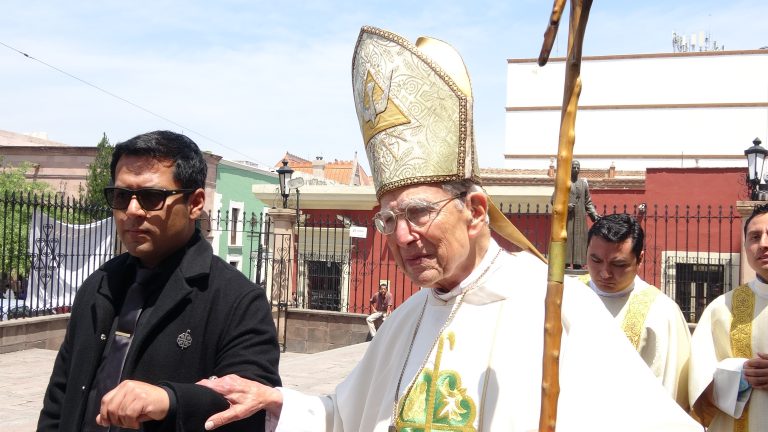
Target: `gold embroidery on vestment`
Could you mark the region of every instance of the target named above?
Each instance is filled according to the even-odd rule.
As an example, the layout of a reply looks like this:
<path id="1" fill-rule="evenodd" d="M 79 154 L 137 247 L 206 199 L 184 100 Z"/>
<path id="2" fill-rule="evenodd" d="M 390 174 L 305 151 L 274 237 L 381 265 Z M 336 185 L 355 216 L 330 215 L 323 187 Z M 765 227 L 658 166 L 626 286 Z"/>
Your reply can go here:
<path id="1" fill-rule="evenodd" d="M 658 289 L 653 286 L 636 294 L 633 293 L 630 298 L 627 312 L 622 323 L 622 327 L 627 337 L 637 351 L 639 348 L 640 341 L 644 324 L 652 304 L 660 293 Z"/>
<path id="2" fill-rule="evenodd" d="M 456 343 L 455 332 L 447 331 L 445 335 L 441 335 L 438 341 L 433 368 L 423 368 L 417 376 L 416 381 L 410 390 L 400 402 L 400 407 L 395 426 L 399 432 L 458 431 L 475 432 L 474 422 L 477 414 L 476 404 L 471 397 L 467 395 L 459 373 L 453 370 L 441 370 L 440 366 L 446 346 L 450 352 L 454 349 Z"/>
<path id="3" fill-rule="evenodd" d="M 423 416 L 426 411 L 426 397 L 428 385 L 426 380 L 420 381 L 415 384 L 412 391 L 416 397 L 406 397 L 401 415 L 403 419 L 415 421 Z M 424 377 L 428 380 L 432 377 Z"/>
<path id="4" fill-rule="evenodd" d="M 732 303 L 732 308 L 733 318 L 731 323 L 730 334 L 732 354 L 735 357 L 752 358 L 752 322 L 754 317 L 755 297 L 750 287 L 745 284 L 733 290 Z M 743 411 L 741 418 L 734 420 L 734 432 L 747 432 L 749 429 L 749 400 Z"/>

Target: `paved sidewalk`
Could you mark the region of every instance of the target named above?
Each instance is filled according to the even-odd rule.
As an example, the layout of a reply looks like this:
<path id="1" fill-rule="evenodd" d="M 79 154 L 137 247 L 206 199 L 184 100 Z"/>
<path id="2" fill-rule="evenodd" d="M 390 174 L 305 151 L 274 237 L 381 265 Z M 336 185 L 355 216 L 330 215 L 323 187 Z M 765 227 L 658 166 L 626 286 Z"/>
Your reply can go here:
<path id="1" fill-rule="evenodd" d="M 0 354 L 0 432 L 34 432 L 42 401 L 57 352 L 42 349 L 29 350 Z M 343 379 L 362 356 L 368 344 L 359 344 L 314 354 L 282 353 L 280 364 L 280 371 L 284 386 L 300 390 L 309 394 L 325 394 L 333 391 L 337 383 Z"/>

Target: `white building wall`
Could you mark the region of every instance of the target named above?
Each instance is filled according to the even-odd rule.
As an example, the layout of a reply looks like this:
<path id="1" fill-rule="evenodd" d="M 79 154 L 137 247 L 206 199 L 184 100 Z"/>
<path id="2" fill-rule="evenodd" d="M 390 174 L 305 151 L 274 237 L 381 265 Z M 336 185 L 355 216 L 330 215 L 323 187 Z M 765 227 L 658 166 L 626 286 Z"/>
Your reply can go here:
<path id="1" fill-rule="evenodd" d="M 575 154 L 585 168 L 606 168 L 605 160 L 615 161 L 617 170 L 634 170 L 648 167 L 683 166 L 745 166 L 743 150 L 749 147 L 756 136 L 768 144 L 768 50 L 752 51 L 593 57 L 584 58 L 582 65 L 583 88 L 577 116 Z M 509 60 L 508 69 L 506 132 L 506 168 L 546 168 L 557 150 L 564 75 L 564 61 L 555 59 L 542 69 L 532 60 Z M 696 158 L 695 155 L 724 156 L 720 158 Z"/>

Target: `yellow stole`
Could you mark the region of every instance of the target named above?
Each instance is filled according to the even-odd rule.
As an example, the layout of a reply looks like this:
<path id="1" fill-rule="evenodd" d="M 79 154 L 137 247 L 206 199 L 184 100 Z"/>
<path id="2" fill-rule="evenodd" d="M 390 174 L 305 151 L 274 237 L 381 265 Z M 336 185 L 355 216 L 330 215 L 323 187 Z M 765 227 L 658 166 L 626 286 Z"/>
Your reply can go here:
<path id="1" fill-rule="evenodd" d="M 755 297 L 753 292 L 750 287 L 745 284 L 734 289 L 732 299 L 732 311 L 733 317 L 730 329 L 730 338 L 732 353 L 733 357 L 752 358 L 752 322 L 754 317 Z M 740 419 L 734 419 L 734 432 L 747 432 L 749 429 L 749 404 L 747 404 Z"/>
<path id="2" fill-rule="evenodd" d="M 621 326 L 625 334 L 636 350 L 638 350 L 643 327 L 651 306 L 660 292 L 656 287 L 644 290 L 639 293 L 632 295 L 629 300 L 628 309 Z"/>

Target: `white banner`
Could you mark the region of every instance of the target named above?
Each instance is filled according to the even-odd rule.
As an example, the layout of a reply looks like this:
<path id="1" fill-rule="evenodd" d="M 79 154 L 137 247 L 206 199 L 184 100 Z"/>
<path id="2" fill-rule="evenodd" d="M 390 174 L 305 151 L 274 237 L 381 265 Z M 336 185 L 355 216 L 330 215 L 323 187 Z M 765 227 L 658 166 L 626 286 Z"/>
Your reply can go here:
<path id="1" fill-rule="evenodd" d="M 87 277 L 113 256 L 115 232 L 113 218 L 109 218 L 89 224 L 77 225 L 62 223 L 41 212 L 35 212 L 31 221 L 29 233 L 30 272 L 24 305 L 33 310 L 60 308 L 64 310 L 71 306 L 77 289 Z"/>
<path id="2" fill-rule="evenodd" d="M 367 238 L 367 227 L 361 226 L 356 226 L 352 225 L 349 229 L 349 233 L 350 237 L 355 238 Z"/>

